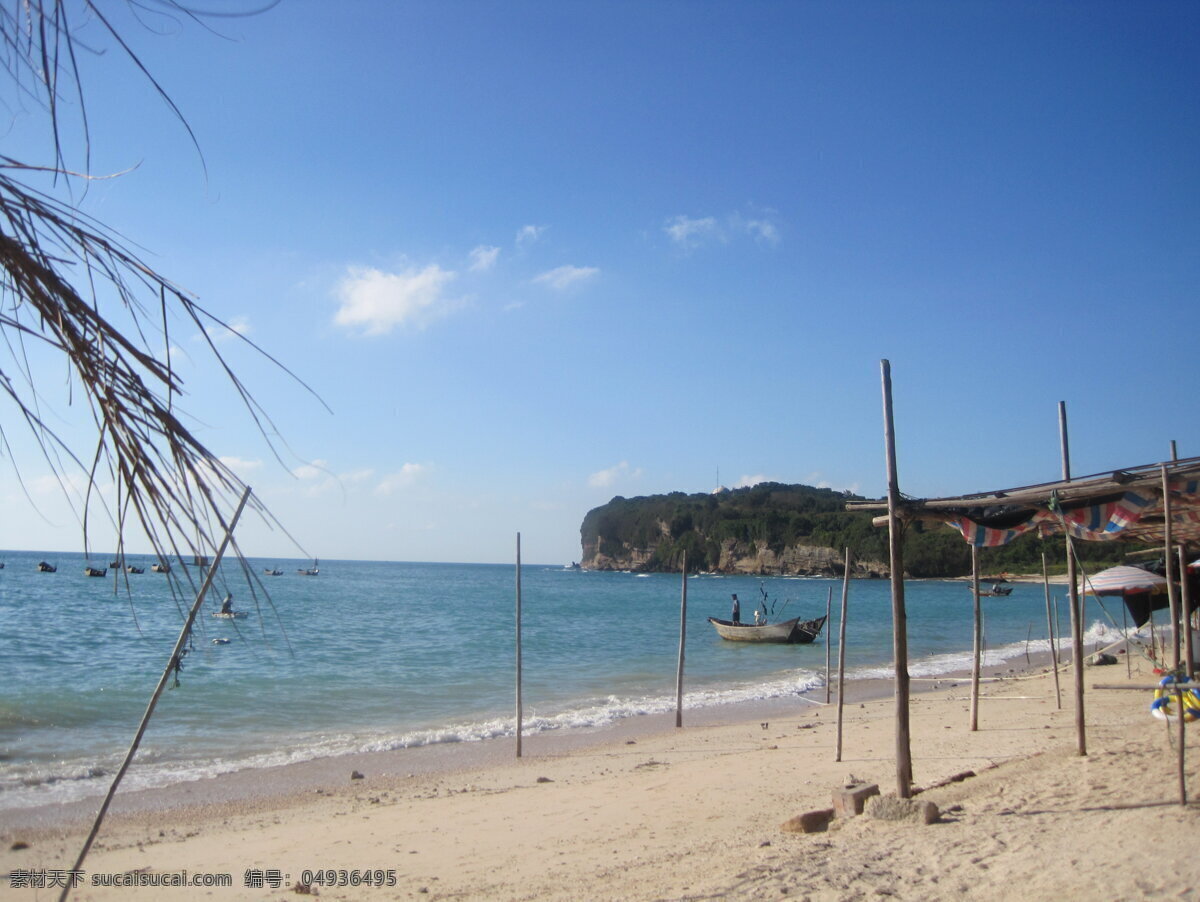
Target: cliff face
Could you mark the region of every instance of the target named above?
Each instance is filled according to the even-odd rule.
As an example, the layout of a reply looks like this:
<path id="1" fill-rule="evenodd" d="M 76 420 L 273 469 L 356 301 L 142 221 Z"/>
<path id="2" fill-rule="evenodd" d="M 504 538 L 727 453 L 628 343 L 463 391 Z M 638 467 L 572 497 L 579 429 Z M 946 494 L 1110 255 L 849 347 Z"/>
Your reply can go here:
<path id="1" fill-rule="evenodd" d="M 831 577 L 842 577 L 845 552 L 826 547 L 800 544 L 786 546 L 778 553 L 768 548 L 734 540 L 720 542 L 719 560 L 713 572 L 732 574 Z M 612 548 L 609 542 L 608 553 L 599 551 L 600 540 L 584 544 L 581 564 L 585 569 L 635 572 L 655 569 L 656 548 L 637 548 L 624 543 L 619 551 Z M 886 562 L 851 559 L 851 576 L 855 578 L 886 578 L 889 574 Z"/>

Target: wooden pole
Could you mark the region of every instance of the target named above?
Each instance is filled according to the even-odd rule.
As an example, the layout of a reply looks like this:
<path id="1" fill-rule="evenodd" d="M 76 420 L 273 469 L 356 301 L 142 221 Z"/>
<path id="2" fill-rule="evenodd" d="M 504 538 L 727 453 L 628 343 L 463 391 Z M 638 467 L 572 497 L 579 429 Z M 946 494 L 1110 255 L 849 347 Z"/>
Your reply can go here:
<path id="1" fill-rule="evenodd" d="M 982 644 L 979 549 L 973 544 L 971 550 L 973 609 L 973 656 L 969 731 L 978 731 L 978 711 Z"/>
<path id="2" fill-rule="evenodd" d="M 1163 496 L 1165 577 L 1167 581 L 1168 598 L 1172 632 L 1172 666 L 1177 675 L 1181 666 L 1180 615 L 1179 602 L 1175 586 L 1172 527 L 1172 503 L 1167 466 L 1164 462 L 1161 466 Z"/>
<path id="3" fill-rule="evenodd" d="M 1184 643 L 1184 665 L 1189 679 L 1194 677 L 1195 660 L 1194 655 L 1192 627 L 1192 602 L 1186 548 L 1182 545 L 1178 545 L 1182 609 L 1182 624 Z"/>
<path id="4" fill-rule="evenodd" d="M 1045 602 L 1051 658 L 1054 674 L 1057 708 L 1061 711 L 1061 693 L 1059 679 L 1058 643 L 1055 633 L 1051 607 L 1051 596 L 1046 557 L 1044 550 L 1041 556 L 1042 562 Z"/>
<path id="5" fill-rule="evenodd" d="M 908 669 L 907 628 L 904 591 L 902 512 L 896 458 L 890 361 L 883 359 L 881 364 L 885 433 L 885 443 L 888 489 L 889 552 L 893 625 L 893 638 L 895 677 L 895 707 L 896 725 L 895 734 L 897 793 L 900 798 L 911 798 L 913 776 L 911 755 L 909 698 L 910 694 L 910 679 Z"/>
<path id="6" fill-rule="evenodd" d="M 247 485 L 219 547 L 182 628 L 167 664 L 149 701 L 133 740 L 120 767 L 117 772 L 96 816 L 95 820 L 71 872 L 80 872 L 85 859 L 97 835 L 114 796 L 139 747 L 151 717 L 173 671 L 179 664 L 180 656 L 187 641 L 201 605 L 214 579 L 233 532 L 251 493 L 251 489 Z M 63 887 L 59 900 L 65 902 L 73 886 L 69 879 Z"/>
<path id="7" fill-rule="evenodd" d="M 684 551 L 682 565 L 681 610 L 680 614 L 679 643 L 677 670 L 676 715 L 675 725 L 677 729 L 682 727 L 683 696 L 686 632 L 687 596 L 687 560 L 686 551 Z"/>
<path id="8" fill-rule="evenodd" d="M 1123 634 L 1125 638 L 1124 650 L 1127 663 L 1127 678 L 1132 679 L 1132 670 L 1131 659 L 1128 624 L 1128 607 L 1123 596 L 1121 596 L 1121 604 L 1123 620 Z"/>
<path id="9" fill-rule="evenodd" d="M 825 644 L 825 676 L 826 696 L 825 703 L 829 704 L 831 700 L 831 646 L 828 640 L 830 633 L 830 626 L 828 622 L 830 618 L 831 610 L 832 586 L 828 586 L 827 597 L 825 628 L 825 634 L 827 638 Z"/>
<path id="10" fill-rule="evenodd" d="M 522 707 L 522 600 L 521 577 L 521 539 L 519 531 L 516 537 L 515 613 L 515 678 L 516 682 L 515 725 L 516 744 L 515 753 L 517 758 L 522 757 L 523 712 Z"/>
<path id="11" fill-rule="evenodd" d="M 835 761 L 841 762 L 842 748 L 845 669 L 846 626 L 848 600 L 848 593 L 850 574 L 851 552 L 848 546 L 845 550 L 845 561 L 839 623 L 838 680 L 837 729 Z"/>
<path id="12" fill-rule="evenodd" d="M 1084 698 L 1082 615 L 1078 587 L 1077 566 L 1069 533 L 1066 538 L 1069 611 L 1072 635 L 1073 677 L 1075 704 L 1075 719 L 1077 738 L 1077 755 L 1087 756 Z M 1068 482 L 1071 478 L 1065 402 L 1059 401 L 1059 416 L 1063 479 Z"/>
<path id="13" fill-rule="evenodd" d="M 1183 690 L 1177 687 L 1175 697 L 1177 714 L 1178 746 L 1177 762 L 1180 803 L 1183 807 L 1187 805 L 1187 792 L 1185 762 L 1186 737 L 1185 732 L 1186 720 L 1184 714 Z"/>

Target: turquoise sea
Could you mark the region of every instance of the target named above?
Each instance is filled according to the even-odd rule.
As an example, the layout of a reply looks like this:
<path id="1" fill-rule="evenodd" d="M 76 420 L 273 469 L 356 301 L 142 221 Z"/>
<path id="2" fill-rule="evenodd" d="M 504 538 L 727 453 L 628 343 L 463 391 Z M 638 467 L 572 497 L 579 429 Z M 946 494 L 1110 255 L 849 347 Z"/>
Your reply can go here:
<path id="1" fill-rule="evenodd" d="M 123 789 L 154 786 L 226 772 L 346 753 L 513 736 L 515 566 L 322 560 L 316 578 L 297 573 L 308 561 L 250 560 L 251 580 L 236 562 L 225 562 L 202 612 L 177 686 L 164 693 Z M 150 558 L 129 557 L 145 574 L 88 579 L 80 555 L 0 551 L 0 676 L 0 810 L 103 794 L 129 743 L 178 634 L 191 595 L 172 591 L 168 576 L 150 572 Z M 674 708 L 681 586 L 680 576 L 580 571 L 553 564 L 522 567 L 525 732 L 580 729 Z M 688 709 L 802 695 L 824 701 L 826 641 L 836 669 L 840 580 L 701 576 L 688 578 L 685 704 Z M 972 598 L 964 582 L 922 581 L 907 583 L 911 674 L 929 677 L 970 666 Z M 850 584 L 846 663 L 852 679 L 891 676 L 890 583 L 860 580 Z M 807 646 L 749 646 L 719 640 L 706 617 L 729 617 L 730 593 L 738 593 L 746 621 L 765 588 L 779 619 L 822 616 L 831 588 L 833 616 L 817 643 Z M 1018 584 L 1010 597 L 985 599 L 987 667 L 1012 659 L 1047 648 L 1043 588 Z M 249 616 L 235 621 L 212 618 L 226 591 Z M 1089 607 L 1091 642 L 1109 632 Z M 36 571 L 41 558 L 58 565 L 56 574 Z"/>

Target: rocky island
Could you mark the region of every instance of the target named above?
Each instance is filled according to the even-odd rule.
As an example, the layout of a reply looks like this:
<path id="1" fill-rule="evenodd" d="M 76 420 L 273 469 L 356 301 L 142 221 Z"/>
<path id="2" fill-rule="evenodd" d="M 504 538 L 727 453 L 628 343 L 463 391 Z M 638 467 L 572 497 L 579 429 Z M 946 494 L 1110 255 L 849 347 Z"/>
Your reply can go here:
<path id="1" fill-rule="evenodd" d="M 846 547 L 852 551 L 852 578 L 888 578 L 887 530 L 873 526 L 870 513 L 846 511 L 846 502 L 864 499 L 847 492 L 796 484 L 760 483 L 751 487 L 690 494 L 680 492 L 631 498 L 618 496 L 587 513 L 581 526 L 582 568 L 646 572 L 679 572 L 685 552 L 689 572 L 792 576 L 841 577 Z M 952 578 L 970 575 L 970 549 L 955 530 L 915 520 L 906 527 L 905 575 L 918 578 Z M 1054 562 L 1063 559 L 1061 541 L 1048 544 L 1032 533 L 999 548 L 982 548 L 981 559 L 986 572 L 1040 573 L 1043 550 Z M 1126 550 L 1103 543 L 1086 543 L 1078 551 L 1084 559 L 1106 564 L 1120 563 Z"/>

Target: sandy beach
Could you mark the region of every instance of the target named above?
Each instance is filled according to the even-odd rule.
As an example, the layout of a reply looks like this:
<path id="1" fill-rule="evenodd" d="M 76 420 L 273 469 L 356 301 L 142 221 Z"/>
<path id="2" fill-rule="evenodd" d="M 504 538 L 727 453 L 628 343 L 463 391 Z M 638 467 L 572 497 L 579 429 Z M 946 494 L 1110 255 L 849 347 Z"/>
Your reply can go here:
<path id="1" fill-rule="evenodd" d="M 1094 690 L 1087 692 L 1088 756 L 1076 756 L 1070 674 L 1062 675 L 1063 705 L 1057 708 L 1050 673 L 986 670 L 978 732 L 969 731 L 969 680 L 914 681 L 912 716 L 914 776 L 919 787 L 931 787 L 969 770 L 976 775 L 919 793 L 942 812 L 936 823 L 893 822 L 864 816 L 835 819 L 827 831 L 801 835 L 781 829 L 792 816 L 831 806 L 832 793 L 850 779 L 877 783 L 884 794 L 895 793 L 892 697 L 846 701 L 842 762 L 835 762 L 836 707 L 798 699 L 752 710 L 685 713 L 685 727 L 644 717 L 580 736 L 530 736 L 518 761 L 511 741 L 333 759 L 268 772 L 253 772 L 122 796 L 96 842 L 72 899 L 294 899 L 303 872 L 333 871 L 312 888 L 325 899 L 693 899 L 738 898 L 988 900 L 1193 898 L 1200 879 L 1193 834 L 1200 805 L 1179 805 L 1177 761 L 1168 728 L 1148 714 L 1149 692 Z M 71 867 L 96 802 L 55 810 L 7 812 L 1 831 L 5 898 L 47 900 L 58 890 L 14 885 L 19 874 Z M 100 880 L 145 880 L 186 871 L 189 879 L 228 874 L 230 886 L 102 886 Z M 1128 682 L 1124 655 L 1117 666 L 1085 668 L 1086 686 Z M 1200 749 L 1185 765 L 1191 793 L 1200 796 Z M 1134 661 L 1133 682 L 1153 680 L 1148 664 Z M 361 885 L 367 872 L 386 885 Z M 858 687 L 866 696 L 886 687 Z"/>

